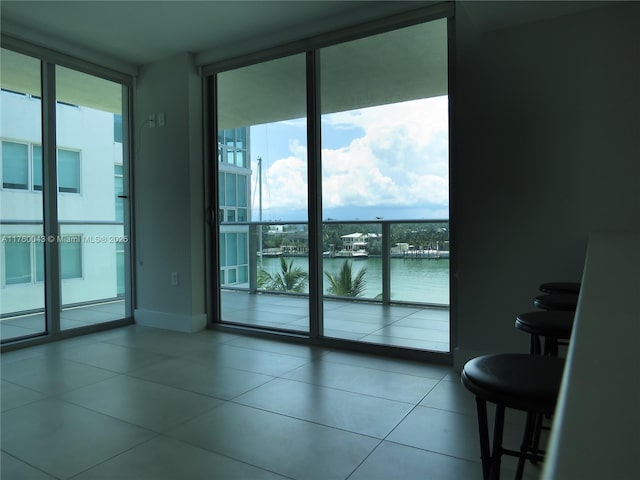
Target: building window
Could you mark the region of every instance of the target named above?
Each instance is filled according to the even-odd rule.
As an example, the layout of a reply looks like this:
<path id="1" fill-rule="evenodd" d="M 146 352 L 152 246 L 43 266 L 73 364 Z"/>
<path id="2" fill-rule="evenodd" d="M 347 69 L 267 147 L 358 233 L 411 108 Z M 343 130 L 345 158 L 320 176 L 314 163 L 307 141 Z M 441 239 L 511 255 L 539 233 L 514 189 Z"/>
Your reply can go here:
<path id="1" fill-rule="evenodd" d="M 58 149 L 58 186 L 59 192 L 72 193 L 80 193 L 80 153 L 76 151 Z"/>
<path id="2" fill-rule="evenodd" d="M 122 119 L 122 115 L 118 114 L 114 114 L 114 142 L 118 143 L 122 143 L 123 139 Z"/>
<path id="3" fill-rule="evenodd" d="M 34 191 L 42 191 L 43 179 L 43 166 L 42 149 L 40 145 L 2 141 L 2 182 L 3 188 L 8 189 Z M 59 192 L 74 193 L 80 193 L 80 152 L 59 148 L 57 152 L 58 158 L 58 176 Z"/>
<path id="4" fill-rule="evenodd" d="M 218 160 L 221 163 L 232 165 L 242 168 L 248 168 L 247 150 L 248 146 L 247 138 L 248 136 L 248 127 L 241 127 L 233 129 L 227 129 L 220 131 L 218 138 L 219 153 Z"/>
<path id="5" fill-rule="evenodd" d="M 28 190 L 29 182 L 29 148 L 28 144 L 24 144 L 2 141 L 2 168 L 3 188 L 23 190 Z"/>
<path id="6" fill-rule="evenodd" d="M 82 278 L 82 239 L 81 235 L 70 235 L 64 237 L 62 242 L 60 245 L 60 269 L 61 279 Z"/>
<path id="7" fill-rule="evenodd" d="M 248 193 L 248 187 L 249 175 L 219 172 L 219 201 L 221 208 L 221 218 L 226 222 L 248 222 L 249 210 L 248 206 L 249 200 Z"/>
<path id="8" fill-rule="evenodd" d="M 227 173 L 226 176 L 226 191 L 225 206 L 233 207 L 237 206 L 236 193 L 236 175 Z"/>
<path id="9" fill-rule="evenodd" d="M 44 243 L 37 241 L 15 241 L 20 238 L 29 239 L 35 238 L 31 234 L 4 236 L 2 243 L 4 248 L 3 259 L 5 285 L 12 285 L 27 284 L 44 281 Z M 82 235 L 64 235 L 60 243 L 60 266 L 62 279 L 82 278 Z"/>
<path id="10" fill-rule="evenodd" d="M 43 185 L 43 170 L 42 151 L 42 147 L 37 145 L 32 145 L 32 187 L 34 191 L 42 191 Z"/>
<path id="11" fill-rule="evenodd" d="M 220 232 L 220 273 L 221 283 L 226 285 L 242 283 L 246 283 L 249 281 L 248 252 L 248 234 L 245 232 Z"/>
<path id="12" fill-rule="evenodd" d="M 31 243 L 17 243 L 5 243 L 4 254 L 5 276 L 5 281 L 6 285 L 11 285 L 31 283 L 32 279 L 32 272 Z"/>

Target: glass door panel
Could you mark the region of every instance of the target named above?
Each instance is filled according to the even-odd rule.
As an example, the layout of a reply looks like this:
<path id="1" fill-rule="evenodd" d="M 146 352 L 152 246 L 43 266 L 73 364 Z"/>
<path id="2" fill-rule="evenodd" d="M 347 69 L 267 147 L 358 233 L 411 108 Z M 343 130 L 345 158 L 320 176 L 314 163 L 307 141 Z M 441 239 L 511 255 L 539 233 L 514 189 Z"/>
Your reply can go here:
<path id="1" fill-rule="evenodd" d="M 40 334 L 46 331 L 44 291 L 44 246 L 42 182 L 42 120 L 40 63 L 37 59 L 2 49 L 0 62 L 2 66 L 0 101 L 2 105 L 0 121 L 1 156 L 0 223 L 0 266 L 0 337 L 3 341 Z"/>
<path id="2" fill-rule="evenodd" d="M 449 276 L 447 243 L 438 244 L 440 268 L 434 269 L 435 263 L 426 256 L 403 257 L 393 254 L 397 251 L 433 250 L 436 241 L 449 237 L 430 228 L 434 221 L 447 230 L 449 218 L 447 32 L 447 19 L 440 19 L 320 49 L 321 93 L 322 191 L 324 298 L 324 332 L 326 336 L 375 343 L 448 352 L 448 294 Z M 445 318 L 446 336 L 436 332 L 431 317 Z M 424 230 L 424 243 L 415 244 L 416 233 Z M 392 301 L 410 302 L 411 306 L 391 306 Z"/>
<path id="3" fill-rule="evenodd" d="M 271 329 L 309 332 L 308 280 L 309 276 L 308 244 L 305 55 L 297 55 L 224 72 L 217 75 L 218 156 L 216 169 L 217 175 L 218 229 L 221 320 L 225 322 Z"/>
<path id="4" fill-rule="evenodd" d="M 59 250 L 61 293 L 61 330 L 120 319 L 126 317 L 125 296 L 125 272 L 124 251 L 128 242 L 125 227 L 125 212 L 124 185 L 126 185 L 123 149 L 123 88 L 120 84 L 63 67 L 56 66 L 56 114 L 58 198 Z"/>

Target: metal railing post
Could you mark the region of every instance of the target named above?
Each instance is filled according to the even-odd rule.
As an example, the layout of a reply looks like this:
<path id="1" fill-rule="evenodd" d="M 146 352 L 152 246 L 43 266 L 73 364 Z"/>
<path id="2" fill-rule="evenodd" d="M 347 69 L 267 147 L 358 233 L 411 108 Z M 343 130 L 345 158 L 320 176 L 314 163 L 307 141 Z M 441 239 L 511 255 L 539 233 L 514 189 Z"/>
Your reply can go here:
<path id="1" fill-rule="evenodd" d="M 390 245 L 390 222 L 382 222 L 382 253 L 381 257 L 382 265 L 382 303 L 385 305 L 389 305 L 391 301 L 390 278 L 390 258 L 391 254 Z"/>

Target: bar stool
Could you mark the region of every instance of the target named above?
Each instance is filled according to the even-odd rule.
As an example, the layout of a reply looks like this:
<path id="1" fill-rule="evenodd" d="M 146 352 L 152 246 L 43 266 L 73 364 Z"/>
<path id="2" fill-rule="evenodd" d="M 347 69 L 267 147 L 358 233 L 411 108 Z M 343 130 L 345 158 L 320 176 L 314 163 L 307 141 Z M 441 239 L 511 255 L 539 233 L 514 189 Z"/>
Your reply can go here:
<path id="1" fill-rule="evenodd" d="M 563 293 L 565 294 L 545 294 L 539 295 L 534 298 L 534 305 L 538 308 L 545 310 L 553 310 L 576 311 L 578 299 L 578 294 Z"/>
<path id="2" fill-rule="evenodd" d="M 581 284 L 576 282 L 547 282 L 549 283 L 544 283 L 539 286 L 539 290 L 544 293 L 549 294 L 579 294 L 581 286 Z"/>
<path id="3" fill-rule="evenodd" d="M 543 459 L 544 453 L 533 443 L 536 418 L 542 415 L 551 415 L 554 410 L 558 395 L 564 367 L 564 360 L 555 357 L 524 354 L 495 354 L 474 358 L 465 364 L 461 377 L 462 384 L 476 396 L 483 480 L 498 480 L 500 475 L 501 455 L 507 455 L 519 457 L 515 480 L 521 480 L 526 460 L 538 461 Z M 505 408 L 510 408 L 527 412 L 527 418 L 521 446 L 519 451 L 507 449 L 502 446 L 503 437 Z M 489 443 L 489 430 L 487 412 L 487 402 L 495 403 L 496 407 L 492 449 Z"/>
<path id="4" fill-rule="evenodd" d="M 543 355 L 558 356 L 558 344 L 567 345 L 571 335 L 575 313 L 574 311 L 560 310 L 547 310 L 545 311 L 536 311 L 519 314 L 516 318 L 515 327 L 520 330 L 530 334 L 530 354 Z M 541 338 L 545 340 L 543 345 Z"/>

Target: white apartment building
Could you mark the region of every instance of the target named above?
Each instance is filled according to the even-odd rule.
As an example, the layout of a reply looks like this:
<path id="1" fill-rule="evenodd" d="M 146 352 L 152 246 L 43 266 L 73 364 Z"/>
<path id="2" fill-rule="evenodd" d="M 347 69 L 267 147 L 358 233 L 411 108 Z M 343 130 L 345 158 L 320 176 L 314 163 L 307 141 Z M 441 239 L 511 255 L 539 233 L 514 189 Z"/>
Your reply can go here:
<path id="1" fill-rule="evenodd" d="M 123 202 L 118 196 L 123 193 L 123 158 L 121 117 L 110 112 L 57 102 L 57 165 L 58 187 L 57 202 L 60 236 L 57 240 L 60 245 L 60 266 L 62 305 L 71 305 L 116 298 L 124 294 L 124 245 Z M 44 295 L 44 256 L 43 230 L 41 101 L 39 97 L 18 92 L 3 90 L 1 94 L 1 170 L 0 209 L 1 229 L 0 314 L 5 317 L 18 313 L 42 310 Z"/>
<path id="2" fill-rule="evenodd" d="M 251 218 L 251 166 L 249 145 L 250 141 L 250 127 L 238 127 L 218 131 L 218 156 L 219 172 L 218 177 L 219 221 L 224 224 L 220 226 L 220 285 L 225 286 L 247 286 L 249 282 L 249 228 L 248 224 L 230 225 L 235 222 L 249 222 Z"/>

